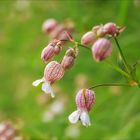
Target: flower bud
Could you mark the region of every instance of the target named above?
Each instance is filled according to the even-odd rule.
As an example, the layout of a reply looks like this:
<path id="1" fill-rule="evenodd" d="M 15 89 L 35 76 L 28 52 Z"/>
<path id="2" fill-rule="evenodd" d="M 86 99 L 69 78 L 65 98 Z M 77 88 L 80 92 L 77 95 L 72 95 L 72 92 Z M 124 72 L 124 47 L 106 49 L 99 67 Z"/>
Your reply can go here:
<path id="1" fill-rule="evenodd" d="M 93 91 L 88 89 L 82 89 L 80 90 L 79 90 L 76 96 L 76 102 L 77 108 L 83 111 L 88 111 L 89 112 L 94 104 L 95 104 L 96 98 L 95 100 L 95 95 Z"/>
<path id="2" fill-rule="evenodd" d="M 107 34 L 106 33 L 104 29 L 103 26 L 99 26 L 101 27 L 97 30 L 97 37 L 103 37 Z"/>
<path id="3" fill-rule="evenodd" d="M 55 50 L 53 44 L 51 43 L 46 47 L 44 48 L 41 54 L 41 59 L 45 62 L 46 62 L 52 58 L 55 54 Z"/>
<path id="4" fill-rule="evenodd" d="M 47 33 L 51 33 L 58 24 L 56 20 L 54 19 L 49 19 L 45 21 L 42 26 L 42 30 Z"/>
<path id="5" fill-rule="evenodd" d="M 72 48 L 69 48 L 66 52 L 65 56 L 66 55 L 67 56 L 71 56 L 75 58 L 76 57 L 75 52 L 76 51 Z"/>
<path id="6" fill-rule="evenodd" d="M 94 33 L 91 31 L 90 31 L 86 33 L 82 36 L 81 40 L 81 44 L 87 46 L 91 45 L 96 41 L 96 37 L 95 33 Z"/>
<path id="7" fill-rule="evenodd" d="M 61 32 L 62 33 L 64 30 L 65 32 L 65 26 L 63 24 L 59 24 L 59 26 L 58 24 L 52 32 L 51 31 L 50 37 L 54 39 L 58 39 Z"/>
<path id="8" fill-rule="evenodd" d="M 98 26 L 94 26 L 92 29 L 92 33 L 93 31 L 96 35 L 97 34 L 97 30 L 102 26 L 100 25 L 96 25 Z"/>
<path id="9" fill-rule="evenodd" d="M 99 39 L 93 44 L 92 48 L 92 52 L 93 56 L 97 62 L 100 61 L 101 61 L 110 56 L 112 52 L 112 44 L 108 39 L 102 38 L 100 39 Z"/>
<path id="10" fill-rule="evenodd" d="M 58 40 L 55 46 L 54 47 L 54 52 L 56 55 L 59 54 L 62 48 L 62 46 L 61 48 L 62 42 Z"/>
<path id="11" fill-rule="evenodd" d="M 61 47 L 57 45 L 54 47 L 54 52 L 56 55 L 60 53 L 61 49 Z"/>
<path id="12" fill-rule="evenodd" d="M 59 33 L 58 38 L 60 40 L 69 40 L 68 35 L 66 33 L 67 30 L 68 32 L 70 31 L 66 29 L 66 30 L 63 30 L 63 31 Z"/>
<path id="13" fill-rule="evenodd" d="M 106 23 L 103 27 L 106 33 L 111 35 L 114 36 L 118 34 L 119 32 L 119 31 L 115 23 L 109 22 L 110 23 Z"/>
<path id="14" fill-rule="evenodd" d="M 63 70 L 69 69 L 73 66 L 74 62 L 74 57 L 65 55 L 61 63 L 61 66 L 65 69 Z"/>
<path id="15" fill-rule="evenodd" d="M 64 74 L 64 70 L 62 66 L 61 67 L 61 63 L 60 65 L 57 61 L 51 61 L 46 67 L 44 71 L 44 76 L 45 80 L 49 82 L 51 84 L 55 82 L 56 80 L 60 80 L 63 76 Z"/>

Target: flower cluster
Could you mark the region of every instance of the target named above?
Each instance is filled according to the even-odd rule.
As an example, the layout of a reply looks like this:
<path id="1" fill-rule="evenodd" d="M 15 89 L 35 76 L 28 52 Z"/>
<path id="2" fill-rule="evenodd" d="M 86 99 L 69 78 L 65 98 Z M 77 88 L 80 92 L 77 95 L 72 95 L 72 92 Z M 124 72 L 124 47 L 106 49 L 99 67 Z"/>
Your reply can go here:
<path id="1" fill-rule="evenodd" d="M 68 36 L 63 32 L 65 31 L 69 32 L 71 34 L 74 30 L 74 25 L 72 21 L 71 20 L 67 20 L 63 23 L 60 23 L 58 22 L 54 19 L 49 19 L 47 20 L 43 23 L 42 28 L 43 32 L 48 34 L 51 39 L 66 40 L 68 39 Z"/>
<path id="2" fill-rule="evenodd" d="M 140 86 L 140 85 L 135 72 L 136 71 L 136 67 L 139 63 L 139 61 L 132 66 L 130 67 L 125 58 L 117 40 L 117 36 L 122 32 L 124 31 L 125 27 L 122 27 L 124 28 L 118 26 L 114 23 L 110 22 L 103 25 L 98 25 L 93 27 L 91 31 L 89 31 L 83 35 L 81 39 L 81 43 L 78 42 L 73 39 L 70 33 L 72 28 L 68 28 L 66 25 L 58 23 L 57 21 L 53 19 L 48 19 L 50 20 L 45 21 L 43 25 L 43 31 L 49 34 L 49 35 L 53 40 L 42 50 L 41 57 L 42 61 L 47 64 L 44 70 L 44 74 L 42 78 L 33 82 L 33 86 L 38 86 L 40 83 L 44 83 L 42 85 L 42 90 L 47 94 L 51 94 L 52 97 L 56 97 L 51 86 L 54 82 L 61 79 L 65 73 L 65 71 L 71 69 L 74 64 L 76 58 L 79 53 L 79 48 L 80 46 L 90 50 L 92 53 L 93 58 L 98 62 L 102 61 L 109 57 L 112 53 L 112 45 L 111 41 L 112 37 L 114 39 L 119 51 L 122 65 L 123 65 L 123 68 L 112 64 L 110 65 L 121 74 L 127 78 L 128 83 L 126 84 L 119 84 L 115 83 L 111 84 L 101 84 L 88 88 L 79 90 L 77 94 L 75 99 L 77 108 L 77 110 L 70 114 L 68 118 L 71 123 L 76 123 L 79 119 L 83 125 L 86 126 L 90 126 L 90 119 L 88 113 L 92 108 L 95 103 L 95 94 L 93 90 L 92 89 L 96 87 L 105 86 Z M 63 42 L 67 41 L 70 42 L 72 47 L 68 48 L 60 62 L 55 60 L 53 56 L 60 54 L 61 50 L 63 50 L 63 46 L 66 45 Z"/>
<path id="3" fill-rule="evenodd" d="M 123 32 L 124 28 L 122 28 L 118 27 L 115 23 L 110 23 L 112 22 L 108 23 L 104 25 L 98 25 L 93 27 L 91 31 L 89 31 L 82 36 L 81 40 L 81 44 L 85 46 L 85 47 L 88 46 L 92 46 L 92 52 L 94 59 L 98 62 L 103 60 L 110 56 L 112 52 L 112 44 L 110 40 L 108 39 L 111 37 L 115 37 L 119 35 L 119 33 Z"/>
<path id="4" fill-rule="evenodd" d="M 33 86 L 37 86 L 41 83 L 43 83 L 42 86 L 42 91 L 43 91 L 47 94 L 51 94 L 52 97 L 55 97 L 55 95 L 51 86 L 55 81 L 60 80 L 63 76 L 66 70 L 70 69 L 73 65 L 78 52 L 76 48 L 71 48 L 67 49 L 65 54 L 61 61 L 59 62 L 55 60 L 53 60 L 54 56 L 59 55 L 63 47 L 63 40 L 58 39 L 54 39 L 44 48 L 43 49 L 41 53 L 41 58 L 43 62 L 47 64 L 44 70 L 44 73 L 43 78 L 37 80 L 32 83 Z M 44 22 L 46 23 L 43 24 L 43 28 L 45 32 L 51 33 L 57 30 L 55 29 L 60 27 L 57 26 L 59 26 L 55 19 L 50 19 Z M 67 37 L 68 40 L 69 38 L 69 34 L 66 33 L 67 30 L 62 30 L 63 32 Z M 53 61 L 50 61 L 51 60 Z"/>

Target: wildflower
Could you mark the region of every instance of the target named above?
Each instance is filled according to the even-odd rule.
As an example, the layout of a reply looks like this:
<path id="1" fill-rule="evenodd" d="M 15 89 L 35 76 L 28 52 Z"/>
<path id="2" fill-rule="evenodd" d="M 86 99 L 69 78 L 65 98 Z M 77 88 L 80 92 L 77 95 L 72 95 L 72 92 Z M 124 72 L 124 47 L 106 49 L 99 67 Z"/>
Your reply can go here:
<path id="1" fill-rule="evenodd" d="M 66 30 L 66 26 L 65 28 L 64 24 L 60 24 L 56 26 L 54 30 L 50 33 L 50 37 L 54 39 L 58 39 L 61 33 L 65 31 Z"/>
<path id="2" fill-rule="evenodd" d="M 96 40 L 96 36 L 94 32 L 90 31 L 86 33 L 82 36 L 81 40 L 81 44 L 87 46 L 92 45 Z"/>
<path id="3" fill-rule="evenodd" d="M 69 69 L 73 66 L 74 62 L 74 58 L 71 56 L 64 56 L 62 62 L 61 63 L 62 67 L 66 70 L 67 69 Z"/>
<path id="4" fill-rule="evenodd" d="M 104 38 L 101 38 L 99 39 L 93 44 L 92 49 L 92 53 L 94 58 L 97 62 L 100 61 L 104 60 L 105 59 L 111 55 L 112 51 L 112 44 L 108 39 Z"/>
<path id="5" fill-rule="evenodd" d="M 41 54 L 41 58 L 45 63 L 49 60 L 55 55 L 59 54 L 61 50 L 61 41 L 59 40 L 55 40 L 57 39 L 54 40 L 50 43 L 49 43 L 47 47 L 44 48 Z"/>
<path id="6" fill-rule="evenodd" d="M 92 31 L 97 37 L 95 38 L 102 37 L 106 36 L 106 33 L 103 27 L 103 25 L 96 25 L 98 26 L 94 26 L 92 29 Z"/>
<path id="7" fill-rule="evenodd" d="M 72 123 L 76 123 L 79 119 L 83 125 L 86 126 L 86 127 L 91 125 L 90 120 L 88 113 L 91 109 L 95 103 L 95 95 L 93 91 L 88 89 L 83 89 L 79 90 L 79 91 L 76 96 L 76 100 L 77 110 L 70 114 L 68 118 L 70 119 L 68 120 Z"/>
<path id="8" fill-rule="evenodd" d="M 65 70 L 68 69 L 69 69 L 73 66 L 74 62 L 76 55 L 75 57 L 76 53 L 75 55 L 75 50 L 72 48 L 71 48 L 67 50 L 65 55 L 62 60 L 61 64 L 62 66 Z"/>
<path id="9" fill-rule="evenodd" d="M 111 35 L 114 36 L 118 34 L 119 32 L 119 31 L 116 24 L 111 22 L 107 23 L 103 26 L 103 27 L 106 33 Z"/>
<path id="10" fill-rule="evenodd" d="M 57 56 L 59 54 L 62 48 L 62 42 L 59 40 L 54 47 L 54 52 Z"/>
<path id="11" fill-rule="evenodd" d="M 46 62 L 52 58 L 55 54 L 54 52 L 54 48 L 53 43 L 49 43 L 51 44 L 48 44 L 48 46 L 44 48 L 41 54 L 41 59 L 45 62 Z"/>
<path id="12" fill-rule="evenodd" d="M 42 30 L 47 33 L 51 33 L 55 28 L 58 24 L 56 20 L 54 19 L 49 19 L 45 21 L 42 26 Z"/>
<path id="13" fill-rule="evenodd" d="M 46 67 L 45 66 L 44 74 L 43 78 L 35 81 L 31 84 L 34 86 L 37 86 L 41 83 L 43 82 L 42 86 L 42 90 L 47 94 L 51 94 L 52 97 L 55 97 L 54 93 L 52 89 L 51 84 L 52 84 L 56 81 L 61 79 L 62 78 L 64 74 L 64 70 L 60 64 L 56 61 L 50 61 L 52 62 L 48 63 Z"/>

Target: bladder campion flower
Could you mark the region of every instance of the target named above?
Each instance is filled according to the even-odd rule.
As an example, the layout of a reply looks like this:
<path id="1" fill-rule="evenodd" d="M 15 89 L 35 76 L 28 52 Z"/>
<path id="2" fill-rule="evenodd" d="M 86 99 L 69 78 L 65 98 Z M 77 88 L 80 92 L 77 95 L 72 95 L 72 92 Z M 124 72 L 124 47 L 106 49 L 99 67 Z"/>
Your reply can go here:
<path id="1" fill-rule="evenodd" d="M 82 36 L 81 40 L 81 44 L 87 46 L 91 45 L 95 42 L 97 38 L 95 33 L 91 31 L 90 31 L 86 33 Z"/>
<path id="2" fill-rule="evenodd" d="M 52 89 L 51 84 L 52 84 L 56 81 L 61 79 L 62 78 L 64 74 L 64 70 L 62 66 L 56 61 L 50 61 L 52 62 L 48 63 L 46 67 L 45 66 L 44 74 L 43 78 L 35 81 L 31 84 L 34 86 L 37 86 L 41 83 L 43 82 L 42 86 L 42 90 L 47 94 L 51 94 L 52 97 L 55 97 L 54 93 Z"/>
<path id="3" fill-rule="evenodd" d="M 44 48 L 41 54 L 41 58 L 45 63 L 49 60 L 55 55 L 59 54 L 61 50 L 61 45 L 62 45 L 60 40 L 55 40 L 57 39 L 54 40 L 48 44 L 48 46 Z"/>
<path id="4" fill-rule="evenodd" d="M 42 26 L 42 30 L 47 33 L 51 33 L 55 28 L 58 24 L 56 20 L 54 19 L 49 19 L 45 21 Z"/>
<path id="5" fill-rule="evenodd" d="M 68 118 L 71 123 L 76 123 L 79 119 L 83 125 L 86 126 L 86 127 L 91 125 L 90 120 L 88 113 L 91 109 L 95 103 L 95 94 L 92 90 L 86 89 L 83 89 L 79 90 L 76 96 L 76 100 L 77 110 L 70 114 Z"/>
<path id="6" fill-rule="evenodd" d="M 73 66 L 75 58 L 76 58 L 76 53 L 74 49 L 73 48 L 69 48 L 66 52 L 65 56 L 63 58 L 61 63 L 62 67 L 66 70 L 67 69 L 69 69 Z"/>
<path id="7" fill-rule="evenodd" d="M 98 39 L 93 45 L 92 48 L 92 52 L 94 59 L 98 62 L 103 60 L 110 56 L 112 52 L 112 44 L 108 39 L 104 38 L 102 38 Z"/>

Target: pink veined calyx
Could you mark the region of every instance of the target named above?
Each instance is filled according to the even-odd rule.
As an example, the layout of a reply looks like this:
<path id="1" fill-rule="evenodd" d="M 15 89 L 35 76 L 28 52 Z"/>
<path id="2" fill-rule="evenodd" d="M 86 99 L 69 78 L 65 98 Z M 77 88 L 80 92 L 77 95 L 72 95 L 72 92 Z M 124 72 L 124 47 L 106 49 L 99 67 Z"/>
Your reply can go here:
<path id="1" fill-rule="evenodd" d="M 41 83 L 43 83 L 42 86 L 42 90 L 47 94 L 51 94 L 52 97 L 55 97 L 55 95 L 53 91 L 51 86 L 55 81 L 59 80 L 63 77 L 64 73 L 64 70 L 60 63 L 59 63 L 56 61 L 51 61 L 51 62 L 47 64 L 44 71 L 44 75 L 43 78 L 37 80 L 32 83 L 33 86 L 37 86 Z"/>
<path id="2" fill-rule="evenodd" d="M 74 124 L 77 123 L 78 120 L 80 120 L 83 125 L 87 127 L 91 125 L 90 119 L 88 113 L 91 109 L 95 103 L 96 99 L 95 98 L 95 94 L 92 90 L 86 89 L 82 89 L 80 90 L 79 90 L 77 94 L 75 99 L 77 108 L 77 110 L 71 113 L 68 118 L 70 122 Z"/>

